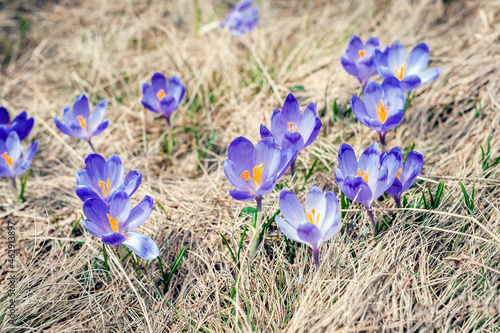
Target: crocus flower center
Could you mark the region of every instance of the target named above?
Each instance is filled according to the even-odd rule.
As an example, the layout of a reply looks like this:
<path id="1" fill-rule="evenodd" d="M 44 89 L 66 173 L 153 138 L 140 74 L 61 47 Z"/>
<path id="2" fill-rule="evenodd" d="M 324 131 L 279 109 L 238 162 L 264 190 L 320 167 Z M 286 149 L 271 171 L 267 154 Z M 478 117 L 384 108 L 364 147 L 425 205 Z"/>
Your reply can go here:
<path id="1" fill-rule="evenodd" d="M 293 122 L 292 122 L 288 123 L 288 124 L 290 128 L 290 132 L 294 133 L 292 132 L 297 132 L 298 130 L 297 126 L 295 126 L 295 131 L 293 129 Z"/>
<path id="2" fill-rule="evenodd" d="M 307 218 L 309 222 L 317 226 L 318 226 L 320 215 L 318 211 L 317 213 L 313 207 L 311 210 L 311 212 L 308 212 L 306 211 Z"/>
<path id="3" fill-rule="evenodd" d="M 366 50 L 363 49 L 358 51 L 359 55 L 360 56 L 358 61 L 360 62 L 364 57 L 366 53 Z"/>
<path id="4" fill-rule="evenodd" d="M 164 90 L 162 88 L 161 90 L 156 93 L 158 94 L 156 94 L 159 100 L 162 100 L 165 96 L 166 95 Z"/>
<path id="5" fill-rule="evenodd" d="M 397 178 L 400 179 L 401 168 L 400 168 L 397 173 Z"/>
<path id="6" fill-rule="evenodd" d="M 357 171 L 357 175 L 363 178 L 366 183 L 368 183 L 368 180 L 369 172 L 366 171 L 360 172 L 359 168 Z"/>
<path id="7" fill-rule="evenodd" d="M 383 101 L 381 98 L 380 103 L 380 107 L 378 106 L 376 106 L 376 108 L 380 121 L 380 122 L 385 123 L 387 117 L 388 107 L 389 106 L 384 106 Z"/>
<path id="8" fill-rule="evenodd" d="M 9 167 L 13 165 L 12 157 L 7 154 L 7 152 L 5 152 L 0 156 L 5 159 L 6 162 Z"/>
<path id="9" fill-rule="evenodd" d="M 99 182 L 99 187 L 101 187 L 105 196 L 107 196 L 109 194 L 110 180 L 108 177 L 107 182 L 105 185 L 104 181 L 99 181 L 98 184 Z"/>
<path id="10" fill-rule="evenodd" d="M 7 123 L 6 126 L 9 127 L 12 125 L 9 123 Z"/>
<path id="11" fill-rule="evenodd" d="M 114 220 L 108 213 L 107 216 L 111 227 L 114 232 L 118 232 L 119 226 L 119 220 L 117 216 Z"/>
<path id="12" fill-rule="evenodd" d="M 81 128 L 84 128 L 82 129 L 86 128 L 86 119 L 84 118 L 80 115 L 78 115 L 77 118 L 79 121 Z"/>
<path id="13" fill-rule="evenodd" d="M 404 64 L 401 66 L 400 67 L 399 72 L 396 66 L 394 66 L 394 70 L 397 78 L 400 80 L 402 80 L 403 79 L 405 70 L 407 66 L 407 64 L 405 61 Z"/>
<path id="14" fill-rule="evenodd" d="M 248 170 L 244 171 L 240 176 L 246 181 L 250 179 L 253 181 L 257 189 L 259 188 L 263 171 L 263 162 L 259 165 L 254 167 L 252 171 L 252 176 L 254 177 L 250 177 L 250 174 Z"/>

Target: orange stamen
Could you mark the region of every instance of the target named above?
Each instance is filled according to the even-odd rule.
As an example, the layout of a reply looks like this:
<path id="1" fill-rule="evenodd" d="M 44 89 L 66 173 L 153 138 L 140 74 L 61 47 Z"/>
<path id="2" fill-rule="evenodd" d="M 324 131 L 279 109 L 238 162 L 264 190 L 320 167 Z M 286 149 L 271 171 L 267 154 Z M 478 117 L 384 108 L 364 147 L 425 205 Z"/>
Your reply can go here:
<path id="1" fill-rule="evenodd" d="M 240 176 L 246 181 L 250 179 L 253 181 L 257 189 L 259 188 L 262 176 L 263 170 L 263 164 L 262 162 L 259 166 L 255 166 L 252 171 L 252 176 L 254 177 L 250 177 L 250 174 L 248 170 L 244 171 Z"/>
<path id="2" fill-rule="evenodd" d="M 376 106 L 376 109 L 379 116 L 380 121 L 383 123 L 385 123 L 387 116 L 388 108 L 386 105 L 385 107 L 381 98 L 380 103 L 380 107 L 378 106 Z"/>
<path id="3" fill-rule="evenodd" d="M 118 232 L 119 226 L 119 220 L 117 216 L 116 219 L 113 219 L 108 212 L 107 216 L 111 227 L 114 232 Z"/>
<path id="4" fill-rule="evenodd" d="M 293 122 L 292 122 L 288 123 L 288 124 L 290 128 L 290 132 L 294 133 L 292 132 L 294 132 L 293 129 Z M 297 126 L 295 129 L 295 132 L 299 131 L 298 130 Z"/>
<path id="5" fill-rule="evenodd" d="M 368 180 L 369 172 L 366 171 L 360 172 L 359 168 L 357 171 L 357 175 L 363 178 L 366 183 L 368 183 Z"/>
<path id="6" fill-rule="evenodd" d="M 364 57 L 366 53 L 366 50 L 362 49 L 364 50 L 359 50 L 358 52 L 360 57 L 358 61 L 360 62 Z"/>
<path id="7" fill-rule="evenodd" d="M 79 121 L 80 125 L 82 128 L 86 128 L 86 119 L 84 118 L 80 115 L 78 115 L 77 118 Z"/>
<path id="8" fill-rule="evenodd" d="M 166 95 L 164 90 L 162 88 L 161 90 L 156 93 L 158 94 L 156 94 L 159 100 L 162 100 L 165 96 Z"/>
<path id="9" fill-rule="evenodd" d="M 13 164 L 12 157 L 7 154 L 7 152 L 4 152 L 0 157 L 4 158 L 8 166 L 11 167 Z"/>
<path id="10" fill-rule="evenodd" d="M 99 182 L 99 187 L 101 187 L 105 196 L 107 196 L 109 193 L 110 181 L 109 177 L 107 180 L 107 184 L 104 183 L 104 181 L 99 181 L 98 184 Z"/>
<path id="11" fill-rule="evenodd" d="M 400 68 L 399 73 L 397 68 L 395 65 L 394 69 L 396 76 L 399 80 L 401 80 L 403 79 L 405 70 L 407 66 L 407 64 L 405 61 L 404 63 Z"/>
<path id="12" fill-rule="evenodd" d="M 9 123 L 7 123 L 6 126 L 9 127 L 12 125 Z"/>
<path id="13" fill-rule="evenodd" d="M 309 222 L 317 226 L 319 222 L 319 219 L 320 215 L 318 211 L 317 215 L 316 217 L 316 212 L 314 208 L 312 208 L 310 213 L 306 211 L 306 215 Z"/>
<path id="14" fill-rule="evenodd" d="M 401 169 L 399 169 L 397 173 L 397 178 L 400 179 L 400 177 Z"/>

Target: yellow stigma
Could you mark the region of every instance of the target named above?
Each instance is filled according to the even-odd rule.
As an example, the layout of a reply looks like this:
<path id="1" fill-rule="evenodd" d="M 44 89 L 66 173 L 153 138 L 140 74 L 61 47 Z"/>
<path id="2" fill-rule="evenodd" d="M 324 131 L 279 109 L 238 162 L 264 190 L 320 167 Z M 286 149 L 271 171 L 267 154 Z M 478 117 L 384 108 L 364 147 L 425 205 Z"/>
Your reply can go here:
<path id="1" fill-rule="evenodd" d="M 86 128 L 86 119 L 84 118 L 80 115 L 78 115 L 77 118 L 79 121 L 81 128 Z"/>
<path id="2" fill-rule="evenodd" d="M 250 177 L 250 174 L 248 170 L 244 171 L 240 176 L 246 181 L 250 179 L 253 181 L 257 189 L 259 188 L 262 176 L 263 168 L 263 164 L 262 162 L 259 166 L 255 166 L 252 171 L 252 176 L 254 177 Z"/>
<path id="3" fill-rule="evenodd" d="M 294 133 L 292 132 L 294 132 L 293 129 L 293 122 L 292 122 L 288 123 L 288 124 L 290 128 L 290 132 Z M 298 130 L 297 126 L 295 129 L 295 132 L 299 131 Z"/>
<path id="4" fill-rule="evenodd" d="M 382 123 L 385 123 L 387 116 L 388 108 L 386 105 L 385 107 L 381 98 L 380 103 L 380 107 L 378 106 L 376 106 L 376 108 L 379 118 Z"/>
<path id="5" fill-rule="evenodd" d="M 357 171 L 357 175 L 363 178 L 366 183 L 368 183 L 368 180 L 369 172 L 366 171 L 360 172 L 359 168 Z"/>
<path id="6" fill-rule="evenodd" d="M 5 152 L 0 156 L 3 158 L 4 158 L 8 166 L 11 167 L 13 164 L 12 157 L 7 154 L 7 152 Z"/>
<path id="7" fill-rule="evenodd" d="M 166 95 L 164 90 L 162 88 L 161 90 L 156 93 L 158 94 L 156 94 L 159 100 L 162 100 L 165 96 Z"/>
<path id="8" fill-rule="evenodd" d="M 401 169 L 399 169 L 397 173 L 397 178 L 400 179 L 400 177 Z"/>
<path id="9" fill-rule="evenodd" d="M 107 182 L 105 185 L 104 181 L 99 181 L 98 184 L 99 182 L 99 187 L 101 187 L 105 196 L 107 196 L 109 194 L 110 180 L 108 177 Z"/>
<path id="10" fill-rule="evenodd" d="M 111 227 L 114 232 L 118 232 L 119 226 L 119 220 L 117 216 L 116 219 L 113 219 L 108 212 L 107 216 Z"/>
<path id="11" fill-rule="evenodd" d="M 359 50 L 358 52 L 360 57 L 358 61 L 360 62 L 364 57 L 366 53 L 366 50 L 362 49 L 364 50 Z"/>
<path id="12" fill-rule="evenodd" d="M 405 61 L 404 64 L 401 66 L 400 67 L 399 72 L 396 66 L 394 68 L 395 73 L 397 78 L 400 80 L 402 80 L 403 79 L 405 70 L 407 66 L 407 64 Z"/>
<path id="13" fill-rule="evenodd" d="M 306 211 L 306 215 L 309 222 L 317 226 L 318 226 L 319 220 L 320 215 L 318 211 L 317 215 L 316 217 L 316 212 L 314 208 L 312 208 L 310 213 Z"/>

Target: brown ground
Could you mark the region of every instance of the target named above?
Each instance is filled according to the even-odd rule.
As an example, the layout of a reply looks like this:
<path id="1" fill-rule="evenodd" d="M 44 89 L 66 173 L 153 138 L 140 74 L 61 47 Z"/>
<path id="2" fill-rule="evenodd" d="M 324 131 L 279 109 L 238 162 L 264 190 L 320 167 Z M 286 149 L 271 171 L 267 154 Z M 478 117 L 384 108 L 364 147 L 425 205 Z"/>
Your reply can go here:
<path id="1" fill-rule="evenodd" d="M 500 154 L 498 132 L 500 120 L 500 1 L 331 1 L 259 0 L 261 22 L 258 29 L 243 38 L 234 39 L 218 29 L 196 37 L 197 2 L 202 25 L 225 16 L 231 6 L 228 0 L 138 1 L 56 1 L 12 1 L 0 5 L 0 62 L 1 66 L 0 103 L 16 114 L 25 109 L 35 118 L 35 127 L 27 140 L 40 140 L 23 203 L 18 203 L 7 179 L 0 182 L 1 260 L 0 290 L 7 290 L 7 222 L 16 222 L 18 245 L 16 294 L 19 331 L 70 332 L 183 332 L 190 331 L 217 332 L 280 331 L 293 332 L 430 331 L 498 331 L 500 319 L 499 283 L 500 269 L 500 167 L 483 171 L 480 147 L 491 137 L 492 160 Z M 316 158 L 320 160 L 306 186 L 319 185 L 339 193 L 333 173 L 339 145 L 347 141 L 359 153 L 377 138 L 375 133 L 347 115 L 333 122 L 332 105 L 335 98 L 343 109 L 351 96 L 358 93 L 358 82 L 343 71 L 339 60 L 353 32 L 365 39 L 374 34 L 385 45 L 398 37 L 409 49 L 423 40 L 430 45 L 432 65 L 444 68 L 439 79 L 418 90 L 401 126 L 388 135 L 388 145 L 406 147 L 412 140 L 425 159 L 424 171 L 407 198 L 415 208 L 421 206 L 421 192 L 428 186 L 434 194 L 439 180 L 445 183 L 443 199 L 434 211 L 423 213 L 413 209 L 398 213 L 392 227 L 375 239 L 369 234 L 368 217 L 353 205 L 338 236 L 322 248 L 322 266 L 316 274 L 311 252 L 299 245 L 293 253 L 274 224 L 267 235 L 265 246 L 253 263 L 249 265 L 246 238 L 239 271 L 219 236 L 222 232 L 235 248 L 247 219 L 239 218 L 239 210 L 247 205 L 231 200 L 222 167 L 230 141 L 241 135 L 257 142 L 261 123 L 268 124 L 273 111 L 294 85 L 305 89 L 296 93 L 302 108 L 315 101 L 322 116 L 323 130 L 317 141 L 299 155 L 299 185 Z M 110 256 L 110 285 L 106 284 L 101 243 L 78 226 L 71 230 L 83 210 L 74 192 L 76 170 L 81 169 L 90 147 L 58 132 L 52 120 L 83 91 L 91 101 L 108 98 L 110 127 L 93 141 L 97 151 L 105 156 L 120 154 L 127 171 L 137 169 L 145 175 L 134 200 L 149 194 L 166 209 L 166 215 L 157 204 L 142 231 L 155 239 L 168 272 L 183 245 L 188 249 L 165 295 L 157 260 L 146 265 L 143 259 L 136 268 L 130 260 L 122 269 L 113 252 Z M 142 109 L 140 87 L 156 71 L 181 77 L 188 93 L 174 123 L 176 145 L 170 157 L 163 152 L 164 119 Z M 457 180 L 461 179 L 470 195 L 475 185 L 475 211 L 469 215 Z M 277 191 L 264 199 L 264 207 L 270 215 L 277 210 Z M 377 202 L 377 208 L 393 208 L 391 199 Z M 4 316 L 0 324 L 1 332 L 11 330 Z M 19 39 L 23 17 L 27 23 L 26 34 Z M 11 299 L 1 296 L 0 309 L 5 309 Z M 236 280 L 237 289 L 231 303 L 228 298 Z M 375 213 L 378 220 L 389 215 L 386 210 Z M 214 143 L 205 149 L 215 131 Z"/>

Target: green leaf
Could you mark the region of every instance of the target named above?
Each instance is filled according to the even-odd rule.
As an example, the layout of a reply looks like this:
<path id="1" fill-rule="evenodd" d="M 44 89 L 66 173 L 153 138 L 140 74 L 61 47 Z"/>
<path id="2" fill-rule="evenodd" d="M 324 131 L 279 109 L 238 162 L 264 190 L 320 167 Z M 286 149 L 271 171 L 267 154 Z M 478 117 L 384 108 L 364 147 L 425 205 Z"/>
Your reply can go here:
<path id="1" fill-rule="evenodd" d="M 296 91 L 304 91 L 305 89 L 306 88 L 302 85 L 295 85 L 297 86 L 289 87 L 289 90 L 293 92 Z"/>
<path id="2" fill-rule="evenodd" d="M 172 267 L 168 277 L 167 280 L 166 285 L 168 289 L 168 287 L 172 278 L 180 263 L 186 251 L 186 246 L 184 246 L 182 250 L 181 250 Z"/>

